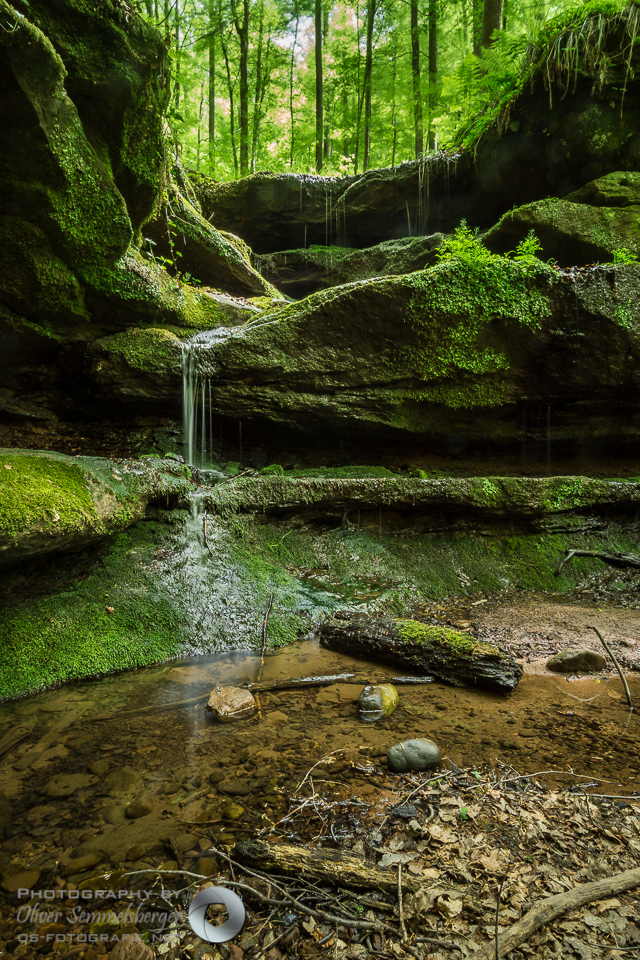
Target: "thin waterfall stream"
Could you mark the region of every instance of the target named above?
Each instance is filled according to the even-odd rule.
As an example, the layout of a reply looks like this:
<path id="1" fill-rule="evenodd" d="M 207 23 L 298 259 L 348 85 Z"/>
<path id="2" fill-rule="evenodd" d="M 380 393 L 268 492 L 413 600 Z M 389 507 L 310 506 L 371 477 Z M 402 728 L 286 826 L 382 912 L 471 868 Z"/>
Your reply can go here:
<path id="1" fill-rule="evenodd" d="M 233 334 L 226 326 L 198 334 L 182 344 L 182 400 L 183 446 L 185 459 L 193 466 L 204 467 L 213 460 L 213 418 L 212 381 L 215 371 L 215 362 L 212 348 Z"/>

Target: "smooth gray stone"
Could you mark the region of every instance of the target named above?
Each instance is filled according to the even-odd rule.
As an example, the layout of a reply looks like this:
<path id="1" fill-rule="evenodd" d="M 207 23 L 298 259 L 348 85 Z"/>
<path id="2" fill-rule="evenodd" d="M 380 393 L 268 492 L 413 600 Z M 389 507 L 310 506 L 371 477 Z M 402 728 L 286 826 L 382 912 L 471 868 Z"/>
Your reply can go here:
<path id="1" fill-rule="evenodd" d="M 411 771 L 422 771 L 441 766 L 441 752 L 436 743 L 428 739 L 413 739 L 404 741 L 389 748 L 387 752 L 387 763 L 390 770 L 394 772 L 403 773 Z"/>

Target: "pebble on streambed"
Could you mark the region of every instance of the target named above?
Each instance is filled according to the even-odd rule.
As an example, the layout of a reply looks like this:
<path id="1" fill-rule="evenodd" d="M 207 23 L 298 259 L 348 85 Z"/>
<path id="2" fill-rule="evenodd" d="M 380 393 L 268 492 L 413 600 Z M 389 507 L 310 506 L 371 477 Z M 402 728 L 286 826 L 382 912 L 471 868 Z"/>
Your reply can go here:
<path id="1" fill-rule="evenodd" d="M 391 746 L 387 752 L 387 764 L 390 771 L 398 773 L 404 773 L 412 771 L 424 771 L 441 765 L 441 751 L 436 743 L 428 739 L 411 739 Z"/>
<path id="2" fill-rule="evenodd" d="M 206 709 L 214 714 L 219 720 L 226 722 L 248 718 L 254 715 L 257 709 L 257 703 L 250 691 L 239 687 L 231 686 L 217 687 L 210 693 Z"/>
<path id="3" fill-rule="evenodd" d="M 399 696 L 395 687 L 391 683 L 372 685 L 365 686 L 358 699 L 357 704 L 361 719 L 370 722 L 386 718 L 392 714 L 399 702 Z"/>

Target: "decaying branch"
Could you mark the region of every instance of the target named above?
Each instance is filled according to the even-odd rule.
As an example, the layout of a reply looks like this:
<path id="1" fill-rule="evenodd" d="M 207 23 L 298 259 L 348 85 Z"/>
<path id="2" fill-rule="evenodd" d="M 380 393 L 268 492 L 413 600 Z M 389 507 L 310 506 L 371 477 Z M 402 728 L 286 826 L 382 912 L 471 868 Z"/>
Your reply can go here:
<path id="1" fill-rule="evenodd" d="M 555 571 L 556 576 L 560 574 L 564 566 L 575 556 L 583 557 L 593 557 L 599 559 L 611 566 L 640 568 L 640 556 L 628 553 L 615 553 L 613 554 L 596 551 L 574 549 L 572 550 L 565 550 L 565 555 L 560 561 Z"/>
<path id="2" fill-rule="evenodd" d="M 602 880 L 577 886 L 571 890 L 548 898 L 537 904 L 520 920 L 511 926 L 498 940 L 499 953 L 502 960 L 513 950 L 526 941 L 536 930 L 563 915 L 595 901 L 606 899 L 640 886 L 640 868 L 635 868 Z M 491 942 L 474 954 L 474 960 L 495 960 L 495 943 Z"/>
<path id="3" fill-rule="evenodd" d="M 615 656 L 610 647 L 596 626 L 592 626 L 592 628 L 599 638 L 605 650 L 611 659 L 621 679 L 630 711 L 633 712 L 633 705 L 628 685 L 625 677 Z"/>
<path id="4" fill-rule="evenodd" d="M 236 857 L 241 863 L 256 866 L 265 871 L 270 871 L 302 877 L 336 885 L 362 889 L 376 889 L 396 894 L 398 890 L 398 878 L 392 871 L 386 872 L 378 868 L 367 866 L 362 859 L 333 850 L 312 850 L 287 844 L 270 845 L 260 840 L 241 841 L 236 846 Z M 402 877 L 402 889 L 410 893 L 419 887 L 418 881 L 410 881 Z"/>

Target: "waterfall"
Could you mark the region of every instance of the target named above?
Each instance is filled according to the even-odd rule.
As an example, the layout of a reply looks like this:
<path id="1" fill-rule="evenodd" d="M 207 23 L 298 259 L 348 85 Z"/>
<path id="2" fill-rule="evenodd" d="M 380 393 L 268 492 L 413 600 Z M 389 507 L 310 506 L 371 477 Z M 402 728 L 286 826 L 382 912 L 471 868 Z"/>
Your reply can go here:
<path id="1" fill-rule="evenodd" d="M 213 460 L 213 426 L 212 375 L 214 368 L 213 347 L 231 335 L 229 328 L 220 328 L 198 334 L 182 344 L 182 374 L 183 386 L 182 397 L 183 447 L 185 459 L 193 466 L 204 467 Z"/>
<path id="2" fill-rule="evenodd" d="M 182 350 L 183 403 L 182 408 L 183 430 L 183 442 L 185 454 L 185 458 L 189 464 L 194 464 L 194 458 L 196 435 L 196 408 L 197 374 L 195 359 L 195 351 L 192 343 L 182 343 Z"/>

